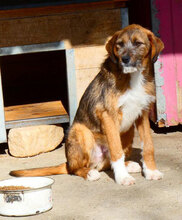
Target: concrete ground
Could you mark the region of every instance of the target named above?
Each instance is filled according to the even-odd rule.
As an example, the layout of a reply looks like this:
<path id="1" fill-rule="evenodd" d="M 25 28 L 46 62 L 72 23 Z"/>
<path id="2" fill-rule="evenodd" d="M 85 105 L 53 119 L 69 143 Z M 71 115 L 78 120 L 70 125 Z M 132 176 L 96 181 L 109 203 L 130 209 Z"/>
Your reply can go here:
<path id="1" fill-rule="evenodd" d="M 182 155 L 182 136 L 181 132 L 173 132 L 175 133 L 161 134 L 153 134 L 153 138 L 155 147 L 155 152 L 157 165 L 160 171 L 164 172 L 164 179 L 159 181 L 148 181 L 139 173 L 133 175 L 136 179 L 136 184 L 132 186 L 124 186 L 118 185 L 114 182 L 112 172 L 102 172 L 101 179 L 95 182 L 89 182 L 77 176 L 63 175 L 51 176 L 54 178 L 55 182 L 53 186 L 53 200 L 54 202 L 53 209 L 45 213 L 29 217 L 21 217 L 21 220 L 75 220 L 90 220 L 94 219 L 105 220 L 118 220 L 122 219 L 127 220 L 181 220 L 182 218 Z M 21 159 L 15 158 L 7 154 L 0 154 L 0 160 L 1 168 L 0 179 L 11 178 L 8 174 L 10 170 L 17 169 L 56 165 L 65 161 L 64 152 L 64 146 L 48 153 L 43 154 L 30 158 L 25 158 Z M 138 136 L 136 137 L 134 143 L 134 152 L 137 156 L 136 158 L 140 157 L 140 152 L 139 148 L 140 144 Z M 11 217 L 0 217 L 0 219 L 18 219 Z"/>

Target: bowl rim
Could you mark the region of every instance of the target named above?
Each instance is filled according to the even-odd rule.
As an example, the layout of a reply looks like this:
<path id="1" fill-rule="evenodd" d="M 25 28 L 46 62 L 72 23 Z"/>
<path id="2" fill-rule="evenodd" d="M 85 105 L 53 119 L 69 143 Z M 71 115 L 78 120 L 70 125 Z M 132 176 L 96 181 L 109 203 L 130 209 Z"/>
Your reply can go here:
<path id="1" fill-rule="evenodd" d="M 26 191 L 26 192 L 30 191 L 34 191 L 46 188 L 52 188 L 50 187 L 54 184 L 55 180 L 53 178 L 44 176 L 38 176 L 34 177 L 19 177 L 6 179 L 0 180 L 0 182 L 8 180 L 19 179 L 25 178 L 23 179 L 30 178 L 46 178 L 52 180 L 52 181 L 51 183 L 41 187 L 32 188 L 28 189 L 22 189 L 10 190 L 12 189 L 8 190 L 0 190 L 0 194 L 8 192 L 16 192 L 14 193 L 18 192 L 22 192 Z"/>

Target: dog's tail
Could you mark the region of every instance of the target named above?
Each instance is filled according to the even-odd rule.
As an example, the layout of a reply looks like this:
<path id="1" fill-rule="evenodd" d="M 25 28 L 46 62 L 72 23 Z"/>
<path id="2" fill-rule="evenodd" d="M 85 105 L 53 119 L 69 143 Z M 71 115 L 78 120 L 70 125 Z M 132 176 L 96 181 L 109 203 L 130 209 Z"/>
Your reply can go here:
<path id="1" fill-rule="evenodd" d="M 22 177 L 26 177 L 41 176 L 45 176 L 61 174 L 67 174 L 69 173 L 67 165 L 67 163 L 63 163 L 63 164 L 56 166 L 40 168 L 31 169 L 23 170 L 16 170 L 12 171 L 9 173 L 11 176 Z"/>

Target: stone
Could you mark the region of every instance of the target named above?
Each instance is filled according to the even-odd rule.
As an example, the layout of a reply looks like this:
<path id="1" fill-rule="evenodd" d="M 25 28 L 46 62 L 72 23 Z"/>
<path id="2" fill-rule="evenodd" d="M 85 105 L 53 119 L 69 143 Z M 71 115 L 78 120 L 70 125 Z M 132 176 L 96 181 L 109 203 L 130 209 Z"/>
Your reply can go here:
<path id="1" fill-rule="evenodd" d="M 8 141 L 9 151 L 12 156 L 19 157 L 28 157 L 37 155 L 44 152 L 48 152 L 53 150 L 60 144 L 63 139 L 64 135 L 63 128 L 58 126 L 52 125 L 40 125 L 38 126 L 33 126 L 17 128 L 14 128 L 9 131 L 8 137 Z"/>

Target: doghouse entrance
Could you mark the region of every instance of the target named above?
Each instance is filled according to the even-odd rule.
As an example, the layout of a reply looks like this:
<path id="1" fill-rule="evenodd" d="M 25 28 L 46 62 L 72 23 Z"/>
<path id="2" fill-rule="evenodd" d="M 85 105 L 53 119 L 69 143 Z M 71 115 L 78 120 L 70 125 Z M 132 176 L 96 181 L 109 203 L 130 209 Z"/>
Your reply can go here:
<path id="1" fill-rule="evenodd" d="M 2 76 L 3 92 L 5 111 L 5 115 L 6 127 L 18 127 L 24 123 L 28 125 L 35 124 L 54 124 L 62 122 L 67 122 L 69 121 L 67 113 L 68 111 L 68 101 L 66 67 L 65 50 L 60 50 L 58 51 L 40 52 L 24 54 L 4 56 L 1 57 L 1 72 Z"/>

